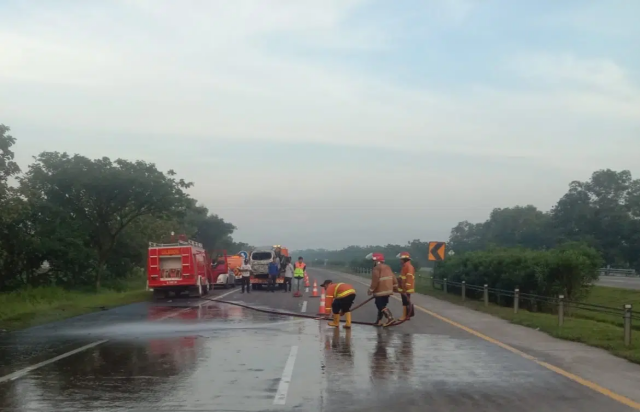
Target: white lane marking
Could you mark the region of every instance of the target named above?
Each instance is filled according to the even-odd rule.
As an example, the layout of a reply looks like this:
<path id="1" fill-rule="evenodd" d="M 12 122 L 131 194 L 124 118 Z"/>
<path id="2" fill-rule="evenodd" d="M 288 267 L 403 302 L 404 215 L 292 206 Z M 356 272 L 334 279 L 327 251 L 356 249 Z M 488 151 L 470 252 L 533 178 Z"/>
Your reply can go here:
<path id="1" fill-rule="evenodd" d="M 15 380 L 35 370 L 83 351 L 100 345 L 109 341 L 108 339 L 93 342 L 84 346 L 62 354 L 55 357 L 33 365 L 27 367 L 7 375 L 0 377 L 0 383 L 2 383 Z M 238 291 L 238 289 L 233 290 L 208 300 L 203 301 L 194 306 L 188 307 L 172 313 L 168 314 L 156 319 L 156 321 L 162 320 L 174 317 L 189 310 L 199 307 L 206 303 L 223 297 Z"/>
<path id="2" fill-rule="evenodd" d="M 21 377 L 34 370 L 42 367 L 75 354 L 88 349 L 92 348 L 101 344 L 107 342 L 107 340 L 100 340 L 92 343 L 63 354 L 42 362 L 30 366 L 18 371 L 2 377 L 0 377 L 0 383 L 8 381 L 12 381 Z"/>
<path id="3" fill-rule="evenodd" d="M 287 394 L 292 377 L 295 362 L 298 350 L 298 346 L 292 346 L 289 356 L 285 365 L 279 386 L 273 402 L 274 405 L 285 405 L 286 401 Z"/>
<path id="4" fill-rule="evenodd" d="M 301 309 L 301 312 L 306 312 L 307 308 L 307 301 L 303 301 Z"/>

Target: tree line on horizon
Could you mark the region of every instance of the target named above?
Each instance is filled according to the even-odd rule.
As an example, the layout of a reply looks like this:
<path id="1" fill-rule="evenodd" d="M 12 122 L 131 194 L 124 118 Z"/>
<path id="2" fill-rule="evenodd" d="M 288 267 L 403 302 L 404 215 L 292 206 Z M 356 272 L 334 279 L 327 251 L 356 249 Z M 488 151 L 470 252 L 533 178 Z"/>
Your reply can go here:
<path id="1" fill-rule="evenodd" d="M 607 169 L 594 172 L 588 181 L 574 181 L 569 184 L 569 189 L 550 211 L 542 211 L 532 205 L 493 209 L 486 222 L 474 223 L 464 220 L 452 228 L 447 248 L 455 251 L 454 257 L 448 256 L 436 266 L 436 277 L 457 281 L 463 280 L 480 285 L 487 283 L 492 287 L 510 289 L 519 286 L 533 293 L 555 293 L 559 291 L 576 296 L 583 295 L 589 284 L 598 276 L 597 269 L 603 265 L 640 270 L 640 179 L 634 179 L 629 170 L 617 171 Z M 351 246 L 338 250 L 312 249 L 295 252 L 319 262 L 327 258 L 332 265 L 354 265 L 370 252 L 379 251 L 392 256 L 403 250 L 409 250 L 419 263 L 426 264 L 428 242 L 413 240 L 405 245 Z"/>
<path id="2" fill-rule="evenodd" d="M 175 171 L 162 172 L 152 163 L 109 158 L 91 159 L 80 155 L 55 152 L 43 152 L 34 158 L 34 162 L 23 172 L 15 161 L 12 148 L 17 140 L 9 134 L 10 128 L 0 123 L 0 293 L 28 287 L 58 286 L 66 288 L 123 288 L 127 279 L 146 265 L 148 242 L 171 242 L 171 233 L 187 235 L 190 239 L 200 242 L 209 252 L 218 249 L 240 250 L 249 248 L 248 244 L 235 242 L 232 235 L 237 228 L 198 203 L 185 192 L 194 184 L 177 178 Z"/>

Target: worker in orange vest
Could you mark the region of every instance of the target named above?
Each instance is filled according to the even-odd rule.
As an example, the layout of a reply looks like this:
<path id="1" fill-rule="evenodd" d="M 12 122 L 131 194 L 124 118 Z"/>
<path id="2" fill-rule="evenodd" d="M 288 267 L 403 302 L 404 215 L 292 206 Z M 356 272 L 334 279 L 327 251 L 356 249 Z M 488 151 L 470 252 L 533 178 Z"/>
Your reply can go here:
<path id="1" fill-rule="evenodd" d="M 410 298 L 411 294 L 415 292 L 415 269 L 411 262 L 411 258 L 409 252 L 401 252 L 397 257 L 402 261 L 402 265 L 399 282 L 398 283 L 398 290 L 401 294 L 403 309 L 403 315 L 398 321 L 404 321 L 413 316 L 413 306 L 411 303 Z"/>
<path id="2" fill-rule="evenodd" d="M 351 328 L 351 314 L 350 310 L 356 297 L 356 292 L 352 285 L 345 283 L 334 283 L 330 280 L 325 280 L 321 286 L 326 290 L 325 295 L 333 297 L 332 306 L 333 319 L 328 325 L 334 327 L 339 327 L 341 315 L 345 315 L 346 321 L 344 328 Z"/>
<path id="3" fill-rule="evenodd" d="M 297 281 L 297 290 L 299 293 L 300 287 L 300 283 L 304 277 L 304 276 L 306 272 L 306 263 L 304 263 L 303 258 L 299 257 L 297 262 L 295 263 L 293 276 Z"/>

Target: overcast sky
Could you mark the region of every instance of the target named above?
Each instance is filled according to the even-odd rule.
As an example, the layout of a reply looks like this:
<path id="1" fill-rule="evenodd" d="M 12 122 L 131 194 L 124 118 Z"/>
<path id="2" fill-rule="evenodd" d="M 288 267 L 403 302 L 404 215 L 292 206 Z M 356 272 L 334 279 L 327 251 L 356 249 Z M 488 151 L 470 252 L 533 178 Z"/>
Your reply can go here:
<path id="1" fill-rule="evenodd" d="M 24 168 L 38 152 L 57 150 L 97 157 L 144 159 L 196 183 L 190 193 L 210 209 L 238 227 L 236 238 L 254 244 L 283 244 L 292 248 L 401 243 L 412 239 L 447 240 L 450 229 L 460 220 L 484 221 L 493 207 L 533 204 L 546 211 L 564 194 L 571 180 L 586 180 L 596 168 L 629 169 L 640 178 L 640 1 L 636 0 L 428 0 L 173 0 L 45 0 L 37 1 L 1 0 L 0 5 L 0 122 L 12 127 L 18 159 Z"/>

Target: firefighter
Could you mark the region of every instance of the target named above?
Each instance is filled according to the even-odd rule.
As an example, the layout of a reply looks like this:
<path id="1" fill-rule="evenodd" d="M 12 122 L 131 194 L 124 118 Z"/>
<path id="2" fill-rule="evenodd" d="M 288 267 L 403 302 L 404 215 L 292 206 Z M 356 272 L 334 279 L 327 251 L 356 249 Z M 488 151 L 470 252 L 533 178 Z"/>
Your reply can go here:
<path id="1" fill-rule="evenodd" d="M 351 312 L 350 310 L 356 297 L 356 292 L 352 285 L 345 283 L 338 283 L 334 284 L 331 280 L 325 280 L 321 286 L 325 289 L 327 295 L 333 297 L 332 306 L 333 319 L 328 325 L 334 327 L 339 327 L 340 322 L 340 318 L 343 314 L 347 320 L 343 328 L 351 329 Z"/>
<path id="2" fill-rule="evenodd" d="M 368 291 L 368 295 L 373 295 L 375 299 L 375 304 L 378 310 L 376 326 L 387 326 L 395 321 L 390 310 L 387 306 L 389 302 L 389 298 L 397 288 L 397 280 L 393 273 L 392 269 L 385 262 L 383 254 L 375 252 L 368 255 L 367 259 L 373 260 L 374 264 L 372 272 L 372 277 L 370 287 Z M 386 318 L 386 323 L 381 319 L 384 317 Z"/>
<path id="3" fill-rule="evenodd" d="M 402 267 L 398 284 L 398 290 L 401 295 L 403 307 L 403 314 L 399 321 L 404 321 L 409 319 L 413 314 L 413 307 L 410 301 L 411 294 L 415 292 L 415 270 L 411 262 L 411 258 L 409 252 L 402 252 L 397 256 L 402 261 Z"/>

